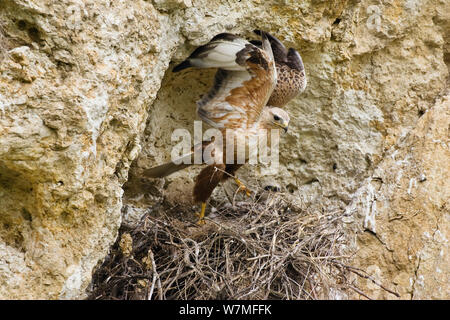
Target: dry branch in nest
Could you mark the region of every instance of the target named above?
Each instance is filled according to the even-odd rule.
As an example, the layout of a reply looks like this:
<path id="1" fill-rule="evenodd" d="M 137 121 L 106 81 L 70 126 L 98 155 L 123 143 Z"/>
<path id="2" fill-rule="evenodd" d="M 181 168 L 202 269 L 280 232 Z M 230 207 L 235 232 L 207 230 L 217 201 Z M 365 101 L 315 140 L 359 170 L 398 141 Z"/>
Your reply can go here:
<path id="1" fill-rule="evenodd" d="M 119 238 L 110 255 L 94 275 L 91 299 L 328 299 L 331 290 L 345 290 L 346 269 L 341 267 L 337 262 L 345 263 L 345 258 L 340 251 L 343 234 L 340 221 L 341 213 L 325 215 L 321 212 L 310 212 L 296 208 L 277 195 L 271 195 L 268 199 L 226 207 L 216 212 L 214 218 L 207 218 L 206 226 L 198 226 L 190 221 L 184 221 L 167 212 L 158 216 L 146 214 L 137 227 L 131 228 L 122 225 Z"/>

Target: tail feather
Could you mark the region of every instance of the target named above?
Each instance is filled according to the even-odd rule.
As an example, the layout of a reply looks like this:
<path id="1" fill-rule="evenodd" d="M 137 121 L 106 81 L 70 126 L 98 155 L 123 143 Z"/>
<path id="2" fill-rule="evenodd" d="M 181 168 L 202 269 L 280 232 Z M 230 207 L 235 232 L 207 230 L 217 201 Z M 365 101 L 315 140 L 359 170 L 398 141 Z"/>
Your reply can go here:
<path id="1" fill-rule="evenodd" d="M 162 178 L 167 176 L 178 171 L 188 167 L 192 165 L 193 164 L 176 164 L 173 162 L 169 162 L 152 168 L 146 169 L 143 173 L 144 177 L 155 178 Z"/>
<path id="2" fill-rule="evenodd" d="M 162 178 L 181 170 L 191 166 L 194 164 L 195 157 L 195 153 L 201 151 L 202 156 L 205 148 L 213 142 L 211 141 L 203 141 L 197 144 L 192 148 L 192 152 L 181 157 L 174 161 L 172 161 L 144 170 L 143 175 L 150 178 Z M 202 163 L 204 160 L 202 158 Z"/>

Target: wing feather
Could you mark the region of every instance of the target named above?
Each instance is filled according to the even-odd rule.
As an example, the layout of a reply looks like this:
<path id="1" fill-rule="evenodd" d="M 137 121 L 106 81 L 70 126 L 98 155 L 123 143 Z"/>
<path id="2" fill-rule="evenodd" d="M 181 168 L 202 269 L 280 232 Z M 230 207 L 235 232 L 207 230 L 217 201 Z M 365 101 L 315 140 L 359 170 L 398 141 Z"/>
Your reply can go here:
<path id="1" fill-rule="evenodd" d="M 277 84 L 268 102 L 269 106 L 280 107 L 284 107 L 287 103 L 305 90 L 307 83 L 307 79 L 302 59 L 299 53 L 295 49 L 291 48 L 287 49 L 277 38 L 270 34 L 266 33 L 271 45 L 276 65 L 278 75 L 277 78 Z M 258 40 L 250 41 L 259 47 L 262 47 L 262 43 Z M 258 35 L 262 34 L 260 30 L 253 30 Z"/>
<path id="2" fill-rule="evenodd" d="M 267 37 L 271 45 L 271 46 L 276 63 L 283 63 L 287 62 L 287 59 L 288 51 L 284 45 L 275 37 L 269 33 L 266 32 Z M 261 35 L 261 30 L 254 30 L 254 34 Z M 263 46 L 261 45 L 263 44 L 258 42 L 259 46 Z"/>
<path id="3" fill-rule="evenodd" d="M 206 45 L 210 47 L 210 51 L 201 50 L 203 58 L 197 57 L 189 58 L 197 67 L 214 66 L 219 68 L 216 74 L 213 85 L 209 92 L 203 96 L 197 104 L 197 113 L 202 120 L 217 128 L 241 128 L 246 129 L 255 125 L 258 121 L 263 108 L 266 104 L 275 86 L 277 74 L 270 43 L 263 32 L 262 49 L 241 38 L 233 38 L 231 47 L 225 44 L 226 39 L 215 40 Z M 194 59 L 203 59 L 201 62 Z M 237 46 L 239 50 L 233 48 Z"/>
<path id="4" fill-rule="evenodd" d="M 172 72 L 177 72 L 190 67 L 205 68 L 221 68 L 225 70 L 238 71 L 242 71 L 246 70 L 245 65 L 240 64 L 237 58 L 248 43 L 246 40 L 240 38 L 235 35 L 227 33 L 223 33 L 216 36 L 207 44 L 197 48 L 186 60 L 173 68 Z"/>

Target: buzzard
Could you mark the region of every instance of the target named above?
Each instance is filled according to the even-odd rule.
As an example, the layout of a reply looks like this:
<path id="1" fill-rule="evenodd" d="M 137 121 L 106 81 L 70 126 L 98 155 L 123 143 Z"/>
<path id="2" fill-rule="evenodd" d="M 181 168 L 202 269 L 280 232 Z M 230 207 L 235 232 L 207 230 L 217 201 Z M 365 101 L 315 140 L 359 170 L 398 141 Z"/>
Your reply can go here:
<path id="1" fill-rule="evenodd" d="M 277 84 L 268 102 L 268 106 L 277 107 L 284 107 L 287 103 L 305 90 L 307 83 L 305 71 L 302 59 L 299 53 L 293 48 L 288 49 L 275 37 L 268 33 L 266 34 L 270 42 L 274 57 L 277 70 Z M 250 42 L 261 48 L 261 40 L 251 40 Z M 255 34 L 261 35 L 261 30 L 254 30 Z"/>
<path id="2" fill-rule="evenodd" d="M 293 49 L 287 50 L 276 38 L 265 32 L 255 30 L 262 40 L 248 41 L 230 33 L 224 33 L 217 35 L 207 44 L 198 48 L 184 61 L 172 69 L 175 73 L 190 67 L 203 68 L 218 68 L 212 88 L 197 103 L 197 114 L 204 122 L 221 131 L 226 143 L 219 145 L 214 141 L 204 142 L 200 145 L 194 146 L 194 150 L 201 148 L 212 147 L 214 159 L 222 159 L 206 166 L 200 172 L 196 178 L 193 192 L 194 202 L 202 203 L 198 224 L 203 224 L 207 201 L 218 184 L 233 176 L 240 189 L 250 195 L 249 191 L 234 174 L 243 164 L 237 163 L 237 145 L 244 144 L 249 148 L 249 141 L 258 141 L 258 139 L 252 139 L 273 129 L 282 129 L 286 132 L 290 121 L 288 113 L 280 108 L 305 88 L 306 80 L 302 61 L 299 54 Z M 155 178 L 166 176 L 190 165 L 171 162 L 145 170 L 144 176 Z M 222 146 L 230 143 L 229 138 L 234 147 L 228 152 Z M 287 83 L 277 82 L 277 70 L 282 78 Z M 191 160 L 195 151 L 186 156 Z M 227 163 L 230 158 L 235 161 Z"/>

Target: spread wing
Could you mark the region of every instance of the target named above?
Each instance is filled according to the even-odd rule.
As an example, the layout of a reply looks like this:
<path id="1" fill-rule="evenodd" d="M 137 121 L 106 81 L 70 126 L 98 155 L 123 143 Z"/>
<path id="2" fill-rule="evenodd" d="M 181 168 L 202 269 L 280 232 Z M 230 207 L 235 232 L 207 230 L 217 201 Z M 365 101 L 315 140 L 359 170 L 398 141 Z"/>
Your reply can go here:
<path id="1" fill-rule="evenodd" d="M 261 113 L 271 95 L 276 83 L 277 73 L 270 43 L 265 34 L 261 33 L 262 39 L 260 48 L 233 34 L 224 33 L 216 36 L 207 44 L 198 48 L 183 62 L 174 68 L 174 72 L 190 67 L 209 68 L 218 68 L 214 81 L 213 87 L 197 103 L 197 113 L 201 119 L 216 128 L 241 128 L 246 129 L 255 125 L 258 121 Z"/>
<path id="2" fill-rule="evenodd" d="M 295 49 L 291 48 L 287 49 L 276 37 L 266 32 L 267 37 L 270 43 L 272 48 L 277 70 L 277 84 L 268 102 L 268 105 L 278 107 L 282 107 L 288 103 L 293 98 L 304 91 L 306 87 L 307 81 L 304 65 L 300 54 Z M 262 44 L 260 40 L 253 40 L 250 42 L 256 45 L 261 48 Z M 261 30 L 253 30 L 257 35 L 261 35 Z"/>

